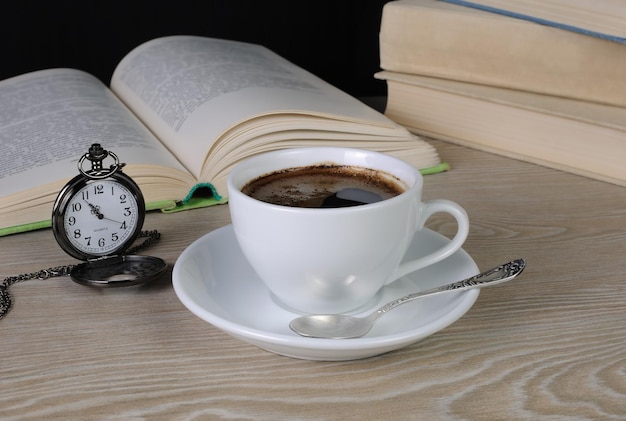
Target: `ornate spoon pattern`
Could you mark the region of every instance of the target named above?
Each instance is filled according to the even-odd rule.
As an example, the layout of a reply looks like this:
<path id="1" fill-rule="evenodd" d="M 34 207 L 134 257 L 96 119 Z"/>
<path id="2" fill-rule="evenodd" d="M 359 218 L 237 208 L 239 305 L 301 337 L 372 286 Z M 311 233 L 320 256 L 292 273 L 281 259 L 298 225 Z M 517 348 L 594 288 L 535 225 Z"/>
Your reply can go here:
<path id="1" fill-rule="evenodd" d="M 366 334 L 378 318 L 398 306 L 423 297 L 453 291 L 466 290 L 499 284 L 513 279 L 524 270 L 527 262 L 523 259 L 517 259 L 461 281 L 438 287 L 410 294 L 392 301 L 365 317 L 357 317 L 341 314 L 309 315 L 296 318 L 290 322 L 290 328 L 297 333 L 306 337 L 337 339 L 343 339 L 360 337 Z"/>

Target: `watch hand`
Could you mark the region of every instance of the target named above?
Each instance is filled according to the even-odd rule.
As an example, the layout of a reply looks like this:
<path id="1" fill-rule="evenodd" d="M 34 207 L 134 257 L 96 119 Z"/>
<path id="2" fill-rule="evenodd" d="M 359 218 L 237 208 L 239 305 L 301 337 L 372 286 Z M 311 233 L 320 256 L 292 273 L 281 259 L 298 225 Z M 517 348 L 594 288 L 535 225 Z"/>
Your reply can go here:
<path id="1" fill-rule="evenodd" d="M 100 219 L 104 219 L 104 215 L 100 212 L 100 207 L 98 206 L 96 206 L 85 200 L 85 201 L 91 209 L 91 213 L 97 216 L 99 220 Z"/>
<path id="2" fill-rule="evenodd" d="M 85 200 L 85 201 L 91 209 L 91 213 L 95 215 L 97 215 L 98 219 L 104 219 L 121 225 L 123 223 L 122 222 L 105 217 L 100 211 L 100 207 L 93 204 Z"/>
<path id="3" fill-rule="evenodd" d="M 109 221 L 114 222 L 118 224 L 122 225 L 122 222 L 108 218 L 107 218 L 103 216 L 101 216 L 103 217 L 99 219 L 104 219 Z"/>

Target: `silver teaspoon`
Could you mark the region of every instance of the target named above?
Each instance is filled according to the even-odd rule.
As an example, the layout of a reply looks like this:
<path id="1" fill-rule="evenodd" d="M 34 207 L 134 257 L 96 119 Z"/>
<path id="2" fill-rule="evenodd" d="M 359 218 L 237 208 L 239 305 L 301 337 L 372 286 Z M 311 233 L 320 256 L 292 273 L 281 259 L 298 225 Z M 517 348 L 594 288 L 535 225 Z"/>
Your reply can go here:
<path id="1" fill-rule="evenodd" d="M 341 314 L 331 314 L 309 315 L 296 318 L 290 322 L 290 328 L 301 336 L 317 338 L 338 339 L 356 338 L 364 335 L 368 332 L 379 317 L 396 307 L 423 297 L 453 291 L 466 290 L 499 284 L 513 279 L 524 270 L 527 262 L 523 259 L 517 259 L 461 281 L 407 295 L 390 302 L 369 315 L 365 317 L 357 317 Z"/>

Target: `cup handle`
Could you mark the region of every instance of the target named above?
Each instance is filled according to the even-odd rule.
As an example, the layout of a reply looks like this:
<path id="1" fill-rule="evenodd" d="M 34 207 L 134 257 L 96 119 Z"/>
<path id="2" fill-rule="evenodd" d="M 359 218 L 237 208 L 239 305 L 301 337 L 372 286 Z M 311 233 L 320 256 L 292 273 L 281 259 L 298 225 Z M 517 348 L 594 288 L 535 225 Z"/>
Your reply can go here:
<path id="1" fill-rule="evenodd" d="M 420 209 L 417 222 L 417 231 L 422 230 L 426 221 L 432 214 L 443 212 L 451 214 L 456 220 L 457 224 L 457 232 L 451 241 L 442 247 L 434 251 L 427 255 L 411 261 L 401 263 L 390 277 L 386 284 L 390 283 L 401 277 L 442 260 L 448 257 L 461 248 L 467 237 L 469 232 L 469 219 L 467 213 L 461 206 L 454 202 L 442 199 L 438 199 L 423 203 Z"/>

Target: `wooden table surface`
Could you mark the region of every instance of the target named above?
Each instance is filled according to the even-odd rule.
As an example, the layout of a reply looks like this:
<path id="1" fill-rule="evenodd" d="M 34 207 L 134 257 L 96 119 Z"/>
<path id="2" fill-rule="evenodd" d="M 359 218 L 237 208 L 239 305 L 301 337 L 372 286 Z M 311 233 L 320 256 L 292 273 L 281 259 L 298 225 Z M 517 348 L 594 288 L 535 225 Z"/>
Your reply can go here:
<path id="1" fill-rule="evenodd" d="M 366 359 L 343 362 L 314 362 L 278 356 L 233 338 L 191 314 L 178 300 L 171 286 L 171 272 L 149 285 L 135 288 L 99 290 L 78 285 L 63 277 L 13 285 L 14 308 L 0 324 L 0 419 L 87 419 L 110 420 L 173 419 L 315 420 L 334 419 L 408 419 L 495 420 L 626 419 L 626 189 L 561 172 L 433 140 L 452 171 L 426 177 L 424 199 L 449 198 L 467 209 L 471 223 L 470 235 L 464 247 L 482 270 L 517 257 L 527 258 L 528 266 L 518 281 L 483 290 L 473 308 L 457 322 L 422 341 L 390 353 Z M 148 251 L 172 263 L 193 240 L 230 222 L 227 205 L 170 215 L 150 212 L 143 227 L 162 231 L 162 241 Z M 73 262 L 57 245 L 50 229 L 0 238 L 0 277 Z M 434 216 L 427 226 L 448 236 L 456 230 L 451 218 Z"/>

